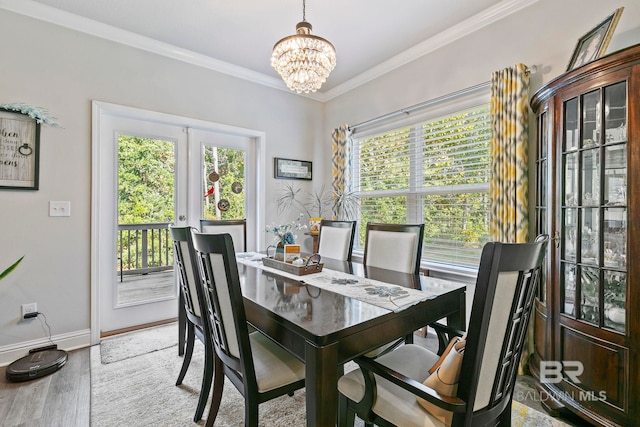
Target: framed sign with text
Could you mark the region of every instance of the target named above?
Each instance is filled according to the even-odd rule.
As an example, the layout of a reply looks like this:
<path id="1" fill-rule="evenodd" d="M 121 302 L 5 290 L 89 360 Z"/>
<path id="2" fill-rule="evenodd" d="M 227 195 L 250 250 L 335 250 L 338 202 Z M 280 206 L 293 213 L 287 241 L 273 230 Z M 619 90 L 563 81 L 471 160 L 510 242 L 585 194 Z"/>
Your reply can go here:
<path id="1" fill-rule="evenodd" d="M 39 181 L 39 150 L 40 124 L 33 118 L 21 113 L 0 109 L 0 189 L 38 190 Z"/>
<path id="2" fill-rule="evenodd" d="M 279 158 L 274 158 L 274 177 L 280 179 L 293 179 L 312 180 L 312 162 L 307 161 Z"/>

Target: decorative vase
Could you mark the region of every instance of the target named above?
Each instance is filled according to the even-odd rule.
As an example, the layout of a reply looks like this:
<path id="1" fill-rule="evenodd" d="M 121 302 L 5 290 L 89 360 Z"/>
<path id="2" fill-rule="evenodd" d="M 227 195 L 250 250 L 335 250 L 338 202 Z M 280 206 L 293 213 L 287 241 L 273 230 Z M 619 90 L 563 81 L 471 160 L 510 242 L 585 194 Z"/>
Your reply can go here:
<path id="1" fill-rule="evenodd" d="M 324 218 L 319 217 L 315 217 L 313 218 L 309 218 L 309 226 L 310 234 L 315 235 L 319 234 L 321 220 Z"/>
<path id="2" fill-rule="evenodd" d="M 284 261 L 284 244 L 283 242 L 279 242 L 276 247 L 276 251 L 274 255 L 274 258 L 275 260 Z"/>

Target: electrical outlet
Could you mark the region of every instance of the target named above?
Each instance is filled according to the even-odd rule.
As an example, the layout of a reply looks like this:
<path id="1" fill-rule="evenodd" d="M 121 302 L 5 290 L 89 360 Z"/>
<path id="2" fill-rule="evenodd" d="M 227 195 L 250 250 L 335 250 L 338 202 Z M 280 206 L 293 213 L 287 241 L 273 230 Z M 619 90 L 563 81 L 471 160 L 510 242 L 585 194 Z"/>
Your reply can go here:
<path id="1" fill-rule="evenodd" d="M 25 315 L 30 313 L 34 313 L 37 312 L 37 303 L 30 303 L 28 304 L 22 304 L 22 317 L 24 318 Z"/>

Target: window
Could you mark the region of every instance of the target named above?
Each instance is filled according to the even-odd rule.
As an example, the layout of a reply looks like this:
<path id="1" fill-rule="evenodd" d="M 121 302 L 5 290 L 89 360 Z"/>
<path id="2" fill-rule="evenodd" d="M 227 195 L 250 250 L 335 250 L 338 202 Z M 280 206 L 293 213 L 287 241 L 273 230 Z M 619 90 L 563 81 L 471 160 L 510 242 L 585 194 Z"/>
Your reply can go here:
<path id="1" fill-rule="evenodd" d="M 358 248 L 364 248 L 364 235 L 367 222 L 404 223 L 425 223 L 423 258 L 428 264 L 439 263 L 477 268 L 483 244 L 488 241 L 489 224 L 490 130 L 490 115 L 488 103 L 477 107 L 368 136 L 354 135 L 353 140 L 351 186 L 358 194 L 362 204 Z"/>
<path id="2" fill-rule="evenodd" d="M 202 191 L 204 195 L 201 218 L 218 220 L 237 219 L 246 219 L 245 206 L 245 151 L 241 149 L 226 148 L 208 145 L 203 145 L 203 157 L 204 165 L 202 169 Z"/>

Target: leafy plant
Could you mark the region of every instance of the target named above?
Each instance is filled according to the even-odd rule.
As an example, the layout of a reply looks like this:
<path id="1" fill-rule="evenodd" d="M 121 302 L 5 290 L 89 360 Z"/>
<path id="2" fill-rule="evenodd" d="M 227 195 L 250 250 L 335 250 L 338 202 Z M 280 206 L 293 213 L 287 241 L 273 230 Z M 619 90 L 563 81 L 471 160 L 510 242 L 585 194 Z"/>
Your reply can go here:
<path id="1" fill-rule="evenodd" d="M 301 189 L 293 184 L 288 183 L 284 185 L 282 194 L 278 197 L 277 202 L 279 213 L 291 209 L 300 209 L 311 218 L 322 218 L 328 215 L 332 217 L 336 214 L 337 219 L 353 219 L 357 218 L 360 206 L 355 192 L 347 191 L 344 192 L 332 190 L 327 190 L 323 184 L 320 190 L 312 193 Z"/>
<path id="2" fill-rule="evenodd" d="M 19 258 L 19 259 L 6 269 L 0 273 L 0 280 L 4 279 L 6 277 L 14 270 L 15 270 L 22 260 L 23 260 L 24 256 L 23 256 Z"/>

